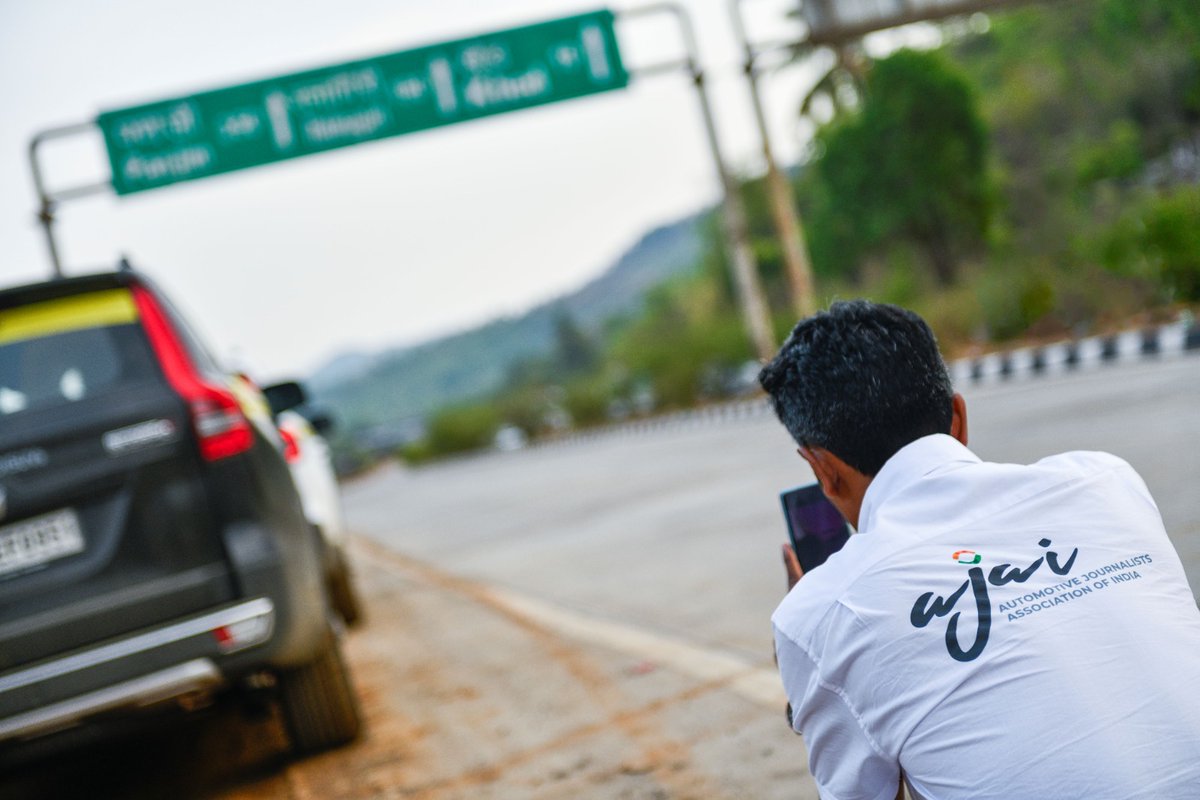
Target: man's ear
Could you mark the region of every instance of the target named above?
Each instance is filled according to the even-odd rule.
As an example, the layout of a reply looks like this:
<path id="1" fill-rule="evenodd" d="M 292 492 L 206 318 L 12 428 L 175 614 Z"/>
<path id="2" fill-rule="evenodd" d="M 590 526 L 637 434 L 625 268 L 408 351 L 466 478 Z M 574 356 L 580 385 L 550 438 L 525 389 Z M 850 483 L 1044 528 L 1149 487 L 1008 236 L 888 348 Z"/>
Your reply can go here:
<path id="1" fill-rule="evenodd" d="M 968 444 L 968 435 L 967 414 L 965 400 L 961 394 L 955 393 L 952 398 L 952 417 L 950 435 L 964 445 Z"/>
<path id="2" fill-rule="evenodd" d="M 822 448 L 803 448 L 801 452 L 812 469 L 826 497 L 832 500 L 844 497 L 849 497 L 853 490 L 850 485 L 852 477 L 859 474 L 838 457 L 829 451 Z"/>
<path id="3" fill-rule="evenodd" d="M 862 501 L 866 491 L 872 479 L 856 470 L 834 454 L 821 448 L 801 448 L 801 454 L 810 465 L 825 495 L 852 526 L 858 527 Z"/>

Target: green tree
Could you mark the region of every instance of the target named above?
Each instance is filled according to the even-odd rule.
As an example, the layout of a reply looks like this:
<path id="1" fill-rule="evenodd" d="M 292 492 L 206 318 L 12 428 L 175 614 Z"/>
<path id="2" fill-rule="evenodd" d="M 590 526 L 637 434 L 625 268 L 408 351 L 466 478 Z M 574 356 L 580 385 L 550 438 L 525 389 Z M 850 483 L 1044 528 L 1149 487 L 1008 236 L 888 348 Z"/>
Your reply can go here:
<path id="1" fill-rule="evenodd" d="M 591 339 L 580 327 L 566 309 L 560 309 L 555 317 L 554 324 L 555 347 L 554 356 L 554 366 L 564 375 L 575 375 L 586 371 L 595 366 L 598 358 L 597 348 Z"/>
<path id="2" fill-rule="evenodd" d="M 981 242 L 991 219 L 992 205 L 988 174 L 988 135 L 968 80 L 940 53 L 903 50 L 875 63 L 867 75 L 864 100 L 859 110 L 835 120 L 820 132 L 818 140 L 816 216 L 814 226 L 825 240 L 813 245 L 819 256 L 840 260 L 842 272 L 853 271 L 864 255 L 898 242 L 910 242 L 921 251 L 941 286 L 953 284 L 963 252 Z"/>
<path id="3" fill-rule="evenodd" d="M 701 275 L 658 287 L 648 295 L 641 315 L 622 331 L 613 344 L 611 352 L 614 360 L 625 368 L 635 381 L 647 381 L 653 388 L 659 404 L 666 407 L 684 407 L 694 404 L 702 393 L 705 374 L 732 369 L 753 356 L 744 326 L 737 312 L 729 307 L 719 284 Z"/>
<path id="4" fill-rule="evenodd" d="M 994 15 L 986 32 L 956 40 L 948 50 L 976 85 L 1000 170 L 1007 231 L 1026 257 L 1051 254 L 1060 263 L 1067 260 L 1086 263 L 1068 245 L 1089 227 L 1102 231 L 1114 223 L 1146 165 L 1195 135 L 1200 116 L 1200 4 L 1193 0 L 1096 0 L 1086 3 L 1045 3 Z"/>
<path id="5" fill-rule="evenodd" d="M 1110 270 L 1119 274 L 1147 279 L 1162 290 L 1169 300 L 1200 301 L 1200 186 L 1179 186 L 1166 193 L 1150 193 L 1137 199 L 1111 229 L 1103 243 L 1103 261 Z"/>

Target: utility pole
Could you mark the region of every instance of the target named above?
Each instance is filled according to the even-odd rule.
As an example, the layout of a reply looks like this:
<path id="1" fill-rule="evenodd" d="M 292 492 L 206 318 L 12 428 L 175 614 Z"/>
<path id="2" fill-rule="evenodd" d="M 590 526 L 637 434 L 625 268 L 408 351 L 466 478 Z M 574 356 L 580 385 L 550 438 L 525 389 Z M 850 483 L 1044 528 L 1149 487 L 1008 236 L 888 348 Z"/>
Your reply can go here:
<path id="1" fill-rule="evenodd" d="M 721 205 L 724 249 L 731 268 L 743 318 L 758 358 L 765 362 L 774 357 L 777 347 L 770 319 L 770 312 L 761 283 L 750 241 L 747 217 L 738 184 L 727 167 L 722 155 L 715 121 L 703 71 L 699 65 L 698 48 L 690 17 L 681 5 L 675 2 L 660 2 L 620 12 L 621 19 L 662 13 L 673 15 L 679 24 L 687 56 L 682 62 L 675 61 L 640 68 L 631 73 L 644 76 L 683 69 L 689 74 L 696 88 L 706 136 L 723 194 Z"/>
<path id="2" fill-rule="evenodd" d="M 777 346 L 771 326 L 769 309 L 760 280 L 750 241 L 748 221 L 737 183 L 726 167 L 720 153 L 716 130 L 702 72 L 697 69 L 693 73 L 693 79 L 699 94 L 707 135 L 717 163 L 717 167 L 724 194 L 722 208 L 727 256 L 731 262 L 743 309 L 758 357 L 765 362 L 775 357 Z"/>
<path id="3" fill-rule="evenodd" d="M 758 80 L 757 56 L 747 36 L 741 10 L 741 0 L 729 0 L 734 32 L 745 55 L 743 67 L 750 91 L 755 119 L 758 128 L 766 170 L 766 183 L 769 204 L 776 232 L 781 244 L 793 309 L 800 318 L 812 315 L 816 309 L 812 271 L 799 213 L 790 184 L 777 166 L 771 142 Z"/>

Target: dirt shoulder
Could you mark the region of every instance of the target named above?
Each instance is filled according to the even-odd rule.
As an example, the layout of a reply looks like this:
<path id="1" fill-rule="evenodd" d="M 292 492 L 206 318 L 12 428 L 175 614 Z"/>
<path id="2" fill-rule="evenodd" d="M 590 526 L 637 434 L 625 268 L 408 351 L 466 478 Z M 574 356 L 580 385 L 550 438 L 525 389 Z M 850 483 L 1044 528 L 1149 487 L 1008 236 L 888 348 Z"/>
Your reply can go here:
<path id="1" fill-rule="evenodd" d="M 291 765 L 279 773 L 222 795 L 247 800 L 263 797 L 326 798 L 678 798 L 797 797 L 806 777 L 799 743 L 774 715 L 728 692 L 729 680 L 703 681 L 682 676 L 653 664 L 565 638 L 497 602 L 485 588 L 393 554 L 381 546 L 361 539 L 355 545 L 356 563 L 370 612 L 367 628 L 350 636 L 348 650 L 368 722 L 368 735 L 351 747 Z M 746 751 L 740 741 L 765 737 L 781 742 Z"/>

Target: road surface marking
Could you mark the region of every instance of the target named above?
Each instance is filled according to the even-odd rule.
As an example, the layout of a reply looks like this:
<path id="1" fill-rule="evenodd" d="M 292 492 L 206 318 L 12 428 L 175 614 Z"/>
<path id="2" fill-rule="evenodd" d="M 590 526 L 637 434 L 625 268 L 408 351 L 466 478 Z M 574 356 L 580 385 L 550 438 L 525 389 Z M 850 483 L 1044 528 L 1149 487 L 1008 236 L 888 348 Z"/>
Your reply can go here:
<path id="1" fill-rule="evenodd" d="M 787 701 L 777 672 L 773 667 L 759 665 L 720 649 L 703 647 L 680 639 L 570 609 L 518 592 L 447 574 L 434 567 L 391 550 L 385 544 L 360 535 L 357 539 L 364 548 L 394 565 L 429 581 L 470 593 L 509 615 L 570 638 L 605 647 L 673 670 L 708 684 L 725 682 L 729 689 L 748 700 L 773 710 L 782 709 Z"/>
<path id="2" fill-rule="evenodd" d="M 556 632 L 667 667 L 705 682 L 728 681 L 729 688 L 749 700 L 772 709 L 781 709 L 786 701 L 778 673 L 774 668 L 758 666 L 727 652 L 698 646 L 672 637 L 574 611 L 511 590 L 491 587 L 484 590 L 495 602 Z"/>

